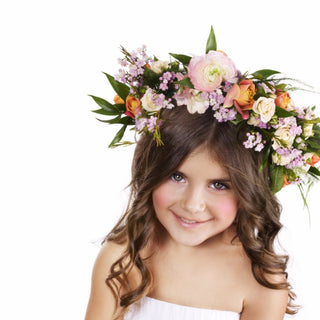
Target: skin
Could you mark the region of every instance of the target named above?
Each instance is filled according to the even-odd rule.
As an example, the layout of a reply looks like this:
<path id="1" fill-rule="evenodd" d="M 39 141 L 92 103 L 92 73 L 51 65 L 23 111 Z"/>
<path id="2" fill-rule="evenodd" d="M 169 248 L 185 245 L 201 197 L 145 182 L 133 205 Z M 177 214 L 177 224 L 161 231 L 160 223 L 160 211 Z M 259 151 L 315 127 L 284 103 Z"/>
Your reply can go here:
<path id="1" fill-rule="evenodd" d="M 254 278 L 251 269 L 251 264 L 242 247 L 241 243 L 234 238 L 236 234 L 234 220 L 237 213 L 238 204 L 228 174 L 222 166 L 212 158 L 206 150 L 198 149 L 187 157 L 175 173 L 157 187 L 153 193 L 153 202 L 156 215 L 161 225 L 159 233 L 161 241 L 143 251 L 142 256 L 151 257 L 145 261 L 154 278 L 154 285 L 149 295 L 153 298 L 177 304 L 200 308 L 223 310 L 241 313 L 240 320 L 277 320 L 283 319 L 287 303 L 288 295 L 287 290 L 274 290 L 263 287 Z M 86 316 L 86 320 L 112 319 L 112 315 L 114 308 L 119 310 L 116 302 L 105 282 L 110 266 L 121 254 L 123 246 L 108 242 L 103 246 L 95 264 L 93 272 L 91 293 Z M 138 280 L 137 270 L 133 269 L 129 275 L 130 280 L 134 285 Z M 275 277 L 270 279 L 275 282 L 283 280 Z"/>

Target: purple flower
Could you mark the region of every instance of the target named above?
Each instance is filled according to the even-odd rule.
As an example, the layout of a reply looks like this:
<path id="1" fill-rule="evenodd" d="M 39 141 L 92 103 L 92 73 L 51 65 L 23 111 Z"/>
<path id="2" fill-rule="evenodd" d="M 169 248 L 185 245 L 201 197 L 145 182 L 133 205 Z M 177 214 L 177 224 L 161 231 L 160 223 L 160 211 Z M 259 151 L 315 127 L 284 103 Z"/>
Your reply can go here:
<path id="1" fill-rule="evenodd" d="M 214 112 L 214 116 L 218 121 L 219 122 L 225 122 L 235 120 L 237 112 L 233 109 L 223 108 L 225 107 L 221 107 L 215 110 L 217 111 Z"/>
<path id="2" fill-rule="evenodd" d="M 154 116 L 151 116 L 147 121 L 147 128 L 149 132 L 154 132 L 155 130 L 156 125 L 157 127 L 157 122 L 158 118 Z"/>
<path id="3" fill-rule="evenodd" d="M 142 131 L 147 123 L 147 118 L 145 118 L 141 117 L 141 113 L 137 115 L 135 121 L 135 126 L 138 132 Z"/>
<path id="4" fill-rule="evenodd" d="M 264 145 L 265 141 L 262 141 L 262 135 L 258 132 L 253 132 L 252 134 L 248 133 L 247 134 L 248 139 L 244 142 L 243 141 L 243 145 L 248 149 L 249 148 L 254 148 L 254 150 L 260 152 L 264 147 Z"/>

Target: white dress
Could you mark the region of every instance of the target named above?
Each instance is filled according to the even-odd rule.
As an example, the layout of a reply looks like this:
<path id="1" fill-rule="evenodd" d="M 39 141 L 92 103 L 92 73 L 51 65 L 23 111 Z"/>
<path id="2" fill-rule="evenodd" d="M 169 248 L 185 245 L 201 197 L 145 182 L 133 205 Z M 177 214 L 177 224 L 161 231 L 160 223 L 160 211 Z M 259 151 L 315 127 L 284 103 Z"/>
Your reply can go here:
<path id="1" fill-rule="evenodd" d="M 155 299 L 148 297 L 143 297 L 140 301 L 136 303 L 131 306 L 128 312 L 124 317 L 124 320 L 240 320 L 240 314 L 236 312 L 216 310 L 197 308 L 180 305 L 175 304 Z"/>

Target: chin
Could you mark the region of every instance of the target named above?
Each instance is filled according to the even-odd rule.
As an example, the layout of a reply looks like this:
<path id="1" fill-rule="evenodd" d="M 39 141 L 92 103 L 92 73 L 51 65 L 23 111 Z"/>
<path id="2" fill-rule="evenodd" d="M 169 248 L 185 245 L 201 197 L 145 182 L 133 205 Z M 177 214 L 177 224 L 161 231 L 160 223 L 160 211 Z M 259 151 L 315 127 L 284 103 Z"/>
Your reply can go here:
<path id="1" fill-rule="evenodd" d="M 214 234 L 213 236 L 207 237 L 191 237 L 193 236 L 187 237 L 171 237 L 177 244 L 188 247 L 195 247 L 200 246 L 208 241 L 214 237 Z"/>

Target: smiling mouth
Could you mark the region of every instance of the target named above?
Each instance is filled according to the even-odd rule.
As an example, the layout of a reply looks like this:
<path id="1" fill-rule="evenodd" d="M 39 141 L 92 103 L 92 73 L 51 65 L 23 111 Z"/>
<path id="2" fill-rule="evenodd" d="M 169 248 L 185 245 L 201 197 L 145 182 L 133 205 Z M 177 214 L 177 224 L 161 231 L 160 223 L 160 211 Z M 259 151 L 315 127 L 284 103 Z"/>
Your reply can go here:
<path id="1" fill-rule="evenodd" d="M 204 221 L 190 220 L 183 217 L 179 216 L 174 213 L 173 213 L 175 217 L 179 222 L 185 226 L 194 226 L 198 225 L 203 224 L 211 220 L 213 219 L 209 219 Z"/>

